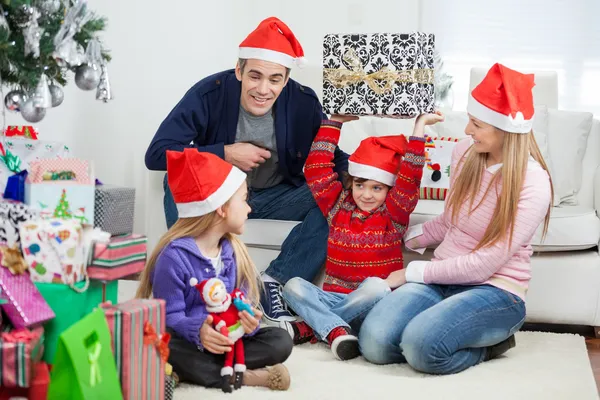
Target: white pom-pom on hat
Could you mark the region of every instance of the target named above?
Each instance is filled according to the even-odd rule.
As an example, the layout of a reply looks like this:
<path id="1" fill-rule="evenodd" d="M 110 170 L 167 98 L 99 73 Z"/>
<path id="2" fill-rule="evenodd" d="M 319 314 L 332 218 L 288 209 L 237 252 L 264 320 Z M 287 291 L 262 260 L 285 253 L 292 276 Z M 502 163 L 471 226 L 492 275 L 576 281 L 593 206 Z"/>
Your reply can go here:
<path id="1" fill-rule="evenodd" d="M 189 279 L 190 286 L 194 287 L 198 284 L 198 280 L 194 277 L 193 277 Z"/>

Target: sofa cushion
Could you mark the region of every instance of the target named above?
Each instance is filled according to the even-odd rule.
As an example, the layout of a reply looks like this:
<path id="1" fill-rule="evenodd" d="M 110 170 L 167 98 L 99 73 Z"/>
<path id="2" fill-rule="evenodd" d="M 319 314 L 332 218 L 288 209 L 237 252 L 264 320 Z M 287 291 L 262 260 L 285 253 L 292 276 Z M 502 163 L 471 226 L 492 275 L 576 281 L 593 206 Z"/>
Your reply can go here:
<path id="1" fill-rule="evenodd" d="M 577 205 L 577 194 L 581 187 L 582 181 L 582 161 L 586 152 L 587 142 L 593 120 L 593 114 L 585 112 L 579 112 L 556 110 L 548 110 L 549 115 L 548 122 L 548 143 L 551 162 L 550 163 L 551 175 L 553 180 L 555 195 L 563 205 Z"/>
<path id="2" fill-rule="evenodd" d="M 600 241 L 600 221 L 593 208 L 584 206 L 563 206 L 552 208 L 551 217 L 548 232 L 542 244 L 541 237 L 543 226 L 541 225 L 533 239 L 534 250 L 542 252 L 582 250 L 596 247 Z M 248 220 L 246 225 L 245 231 L 241 238 L 248 246 L 278 250 L 289 233 L 299 222 L 291 221 L 261 220 Z M 410 225 L 423 223 L 432 219 L 443 211 L 444 202 L 436 200 L 420 200 L 411 216 Z"/>
<path id="3" fill-rule="evenodd" d="M 533 239 L 534 250 L 543 252 L 556 251 L 567 251 L 588 249 L 597 246 L 600 240 L 600 220 L 597 216 L 595 211 L 591 207 L 577 206 L 564 206 L 562 207 L 553 207 L 551 213 L 551 217 L 547 234 L 545 239 L 542 243 L 541 237 L 543 226 L 541 225 Z M 420 200 L 411 217 L 411 225 L 422 223 L 432 219 L 443 211 L 444 203 L 440 201 L 432 200 Z"/>

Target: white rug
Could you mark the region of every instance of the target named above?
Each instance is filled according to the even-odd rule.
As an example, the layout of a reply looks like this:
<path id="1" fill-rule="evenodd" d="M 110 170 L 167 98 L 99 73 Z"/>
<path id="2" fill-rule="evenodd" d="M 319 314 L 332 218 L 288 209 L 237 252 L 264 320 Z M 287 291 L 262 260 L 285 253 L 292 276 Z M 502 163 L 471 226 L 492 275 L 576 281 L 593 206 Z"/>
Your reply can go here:
<path id="1" fill-rule="evenodd" d="M 599 399 L 583 337 L 575 335 L 532 332 L 519 332 L 516 336 L 518 345 L 503 357 L 482 364 L 458 374 L 449 376 L 430 376 L 418 373 L 405 365 L 381 366 L 370 365 L 362 358 L 343 363 L 334 359 L 325 344 L 313 345 L 307 344 L 295 348 L 290 358 L 286 363 L 292 378 L 292 384 L 288 392 L 273 392 L 263 388 L 245 387 L 227 396 L 218 389 L 205 389 L 197 386 L 181 385 L 175 392 L 174 400 L 243 399 L 363 399 L 445 399 L 476 400 L 509 399 L 551 399 L 584 400 Z"/>

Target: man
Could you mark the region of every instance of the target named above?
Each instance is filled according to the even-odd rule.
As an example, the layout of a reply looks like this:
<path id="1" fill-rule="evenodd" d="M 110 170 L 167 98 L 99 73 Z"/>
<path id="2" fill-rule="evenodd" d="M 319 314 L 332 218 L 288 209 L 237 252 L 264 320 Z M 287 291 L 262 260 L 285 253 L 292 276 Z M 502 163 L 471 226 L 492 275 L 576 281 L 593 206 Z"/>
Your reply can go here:
<path id="1" fill-rule="evenodd" d="M 263 21 L 240 45 L 238 62 L 235 69 L 221 72 L 203 79 L 190 89 L 162 123 L 148 148 L 145 159 L 146 165 L 150 170 L 166 170 L 166 150 L 179 150 L 188 147 L 216 154 L 248 173 L 250 218 L 301 221 L 291 232 L 283 244 L 280 255 L 273 261 L 263 275 L 265 293 L 261 299 L 261 306 L 267 323 L 283 325 L 295 319 L 289 311 L 281 296 L 282 285 L 295 276 L 310 281 L 314 279 L 325 262 L 328 230 L 327 224 L 316 204 L 304 178 L 303 167 L 323 118 L 322 108 L 314 91 L 289 78 L 290 68 L 303 62 L 303 49 L 289 28 L 277 18 L 272 17 Z M 177 220 L 177 211 L 165 178 L 164 208 L 168 228 Z M 336 148 L 335 164 L 337 173 L 347 170 L 347 155 Z"/>

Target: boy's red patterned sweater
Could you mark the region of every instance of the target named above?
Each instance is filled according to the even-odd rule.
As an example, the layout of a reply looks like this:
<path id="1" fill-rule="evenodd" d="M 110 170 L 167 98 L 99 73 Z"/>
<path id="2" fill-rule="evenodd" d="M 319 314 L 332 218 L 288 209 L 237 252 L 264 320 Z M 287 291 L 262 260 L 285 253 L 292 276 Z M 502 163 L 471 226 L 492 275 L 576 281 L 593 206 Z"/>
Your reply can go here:
<path id="1" fill-rule="evenodd" d="M 424 138 L 411 137 L 396 178 L 395 186 L 389 190 L 384 204 L 376 210 L 369 212 L 361 211 L 354 201 L 350 190 L 345 190 L 333 169 L 334 150 L 338 144 L 342 123 L 327 120 L 322 122 L 321 127 L 312 145 L 305 167 L 305 175 L 310 189 L 319 207 L 327 219 L 329 226 L 329 233 L 324 290 L 343 293 L 351 293 L 368 277 L 378 277 L 385 279 L 392 272 L 403 268 L 402 239 L 409 222 L 409 218 L 418 201 L 424 162 Z"/>

